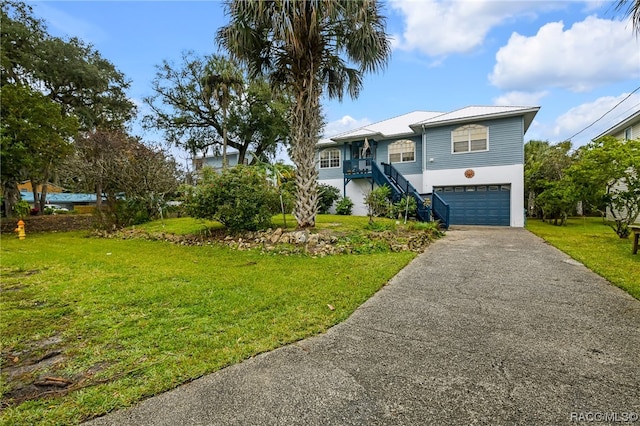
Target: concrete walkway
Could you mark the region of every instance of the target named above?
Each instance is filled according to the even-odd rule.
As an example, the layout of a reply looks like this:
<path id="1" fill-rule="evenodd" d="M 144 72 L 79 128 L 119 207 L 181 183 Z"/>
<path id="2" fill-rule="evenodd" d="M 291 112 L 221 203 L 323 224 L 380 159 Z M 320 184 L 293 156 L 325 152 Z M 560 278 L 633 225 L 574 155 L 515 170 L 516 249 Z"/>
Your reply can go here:
<path id="1" fill-rule="evenodd" d="M 461 228 L 453 230 L 423 253 L 345 321 L 322 335 L 253 358 L 145 401 L 132 409 L 116 412 L 88 423 L 94 425 L 362 425 L 577 424 L 582 421 L 637 419 L 640 414 L 640 303 L 527 231 L 520 229 L 492 228 Z"/>

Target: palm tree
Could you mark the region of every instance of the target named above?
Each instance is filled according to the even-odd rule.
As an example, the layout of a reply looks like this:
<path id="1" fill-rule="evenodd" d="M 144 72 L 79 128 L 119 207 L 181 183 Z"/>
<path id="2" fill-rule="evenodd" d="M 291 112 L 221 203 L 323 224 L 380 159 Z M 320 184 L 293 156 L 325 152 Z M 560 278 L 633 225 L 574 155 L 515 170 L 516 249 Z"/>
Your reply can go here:
<path id="1" fill-rule="evenodd" d="M 216 100 L 222 111 L 223 115 L 222 128 L 223 126 L 223 169 L 227 168 L 227 146 L 228 142 L 227 133 L 227 119 L 229 106 L 231 99 L 231 91 L 240 92 L 243 87 L 243 79 L 240 70 L 228 59 L 215 55 L 207 65 L 205 71 L 205 75 L 203 79 L 204 94 L 207 98 L 211 96 Z"/>
<path id="2" fill-rule="evenodd" d="M 616 4 L 616 10 L 621 10 L 626 9 L 625 14 L 631 18 L 632 24 L 636 34 L 640 35 L 640 0 L 618 0 Z"/>
<path id="3" fill-rule="evenodd" d="M 377 0 L 295 0 L 287 1 L 227 0 L 226 7 L 232 22 L 218 30 L 218 42 L 234 57 L 246 64 L 251 75 L 268 75 L 273 87 L 285 88 L 294 98 L 290 119 L 291 156 L 296 166 L 296 196 L 295 215 L 299 228 L 314 227 L 317 210 L 317 171 L 315 165 L 315 145 L 321 133 L 322 119 L 320 99 L 325 89 L 328 97 L 341 100 L 346 89 L 352 98 L 356 98 L 361 90 L 364 72 L 380 71 L 387 63 L 391 52 L 390 42 L 385 30 L 385 18 L 380 14 Z"/>

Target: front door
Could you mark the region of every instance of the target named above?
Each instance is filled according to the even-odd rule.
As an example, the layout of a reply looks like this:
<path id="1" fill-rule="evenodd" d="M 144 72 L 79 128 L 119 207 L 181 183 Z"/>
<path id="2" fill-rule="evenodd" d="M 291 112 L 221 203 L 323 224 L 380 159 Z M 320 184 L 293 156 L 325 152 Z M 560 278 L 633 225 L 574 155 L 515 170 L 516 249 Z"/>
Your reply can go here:
<path id="1" fill-rule="evenodd" d="M 371 143 L 359 142 L 353 142 L 351 145 L 351 158 L 354 159 L 373 158 L 373 152 L 372 148 Z"/>

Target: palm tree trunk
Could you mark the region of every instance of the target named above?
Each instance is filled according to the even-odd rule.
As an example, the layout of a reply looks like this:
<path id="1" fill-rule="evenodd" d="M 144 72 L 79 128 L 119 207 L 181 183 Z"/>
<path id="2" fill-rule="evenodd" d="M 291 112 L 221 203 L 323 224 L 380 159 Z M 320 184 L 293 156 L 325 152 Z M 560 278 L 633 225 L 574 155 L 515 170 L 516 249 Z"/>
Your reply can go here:
<path id="1" fill-rule="evenodd" d="M 316 82 L 307 81 L 300 86 L 306 88 L 298 92 L 292 116 L 292 159 L 296 166 L 296 191 L 295 216 L 299 228 L 309 228 L 315 226 L 315 219 L 317 212 L 317 182 L 318 172 L 316 168 L 315 153 L 315 146 L 319 135 L 321 119 L 319 99 L 320 87 Z"/>

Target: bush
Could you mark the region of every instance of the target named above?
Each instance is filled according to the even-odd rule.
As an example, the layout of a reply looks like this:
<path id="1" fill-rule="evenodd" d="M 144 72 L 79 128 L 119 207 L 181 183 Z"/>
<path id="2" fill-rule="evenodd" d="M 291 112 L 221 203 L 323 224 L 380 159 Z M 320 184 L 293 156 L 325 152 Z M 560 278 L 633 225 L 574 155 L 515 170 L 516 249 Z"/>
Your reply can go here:
<path id="1" fill-rule="evenodd" d="M 326 184 L 318 184 L 318 213 L 323 214 L 328 214 L 330 210 L 333 205 L 340 197 L 340 190 L 333 186 Z"/>
<path id="2" fill-rule="evenodd" d="M 115 207 L 115 223 L 119 226 L 137 225 L 152 221 L 152 215 L 143 201 L 135 198 L 123 200 L 118 200 Z"/>
<path id="3" fill-rule="evenodd" d="M 376 188 L 367 194 L 364 201 L 368 208 L 369 221 L 373 223 L 373 217 L 387 216 L 389 211 L 390 206 L 391 188 L 386 185 Z"/>
<path id="4" fill-rule="evenodd" d="M 405 217 L 405 213 L 409 217 L 415 217 L 417 210 L 417 204 L 415 199 L 411 196 L 404 196 L 401 200 L 393 204 L 389 209 L 389 217 L 393 219 L 400 219 Z M 407 212 L 407 200 L 408 202 L 408 215 Z"/>
<path id="5" fill-rule="evenodd" d="M 256 168 L 249 166 L 235 166 L 218 173 L 211 169 L 204 168 L 202 183 L 188 191 L 186 195 L 185 209 L 190 216 L 194 217 L 219 221 L 232 231 L 253 230 L 265 229 L 270 226 L 272 216 L 280 211 L 279 196 L 275 188 L 269 184 L 265 174 Z"/>
<path id="6" fill-rule="evenodd" d="M 344 197 L 340 199 L 336 205 L 336 213 L 339 215 L 351 215 L 354 204 L 350 198 L 348 197 Z"/>
<path id="7" fill-rule="evenodd" d="M 27 201 L 23 200 L 19 200 L 13 207 L 13 212 L 16 216 L 21 218 L 29 215 L 31 211 L 32 210 L 30 205 Z"/>

